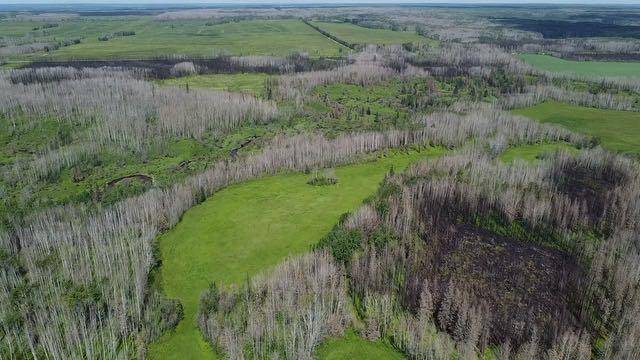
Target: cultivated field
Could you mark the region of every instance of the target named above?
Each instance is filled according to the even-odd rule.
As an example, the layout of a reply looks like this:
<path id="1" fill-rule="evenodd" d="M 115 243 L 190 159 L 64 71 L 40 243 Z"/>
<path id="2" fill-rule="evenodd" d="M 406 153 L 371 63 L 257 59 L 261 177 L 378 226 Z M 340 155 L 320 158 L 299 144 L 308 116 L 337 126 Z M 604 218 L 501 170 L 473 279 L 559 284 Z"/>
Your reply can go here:
<path id="1" fill-rule="evenodd" d="M 265 20 L 243 21 L 217 24 L 202 20 L 167 22 L 142 17 L 134 18 L 117 18 L 108 20 L 96 19 L 86 19 L 61 22 L 60 26 L 45 30 L 33 31 L 32 29 L 43 24 L 35 22 L 24 22 L 8 28 L 0 27 L 0 36 L 22 36 L 33 34 L 45 41 L 51 39 L 80 39 L 81 43 L 60 48 L 50 52 L 31 55 L 26 58 L 33 59 L 68 60 L 73 59 L 145 59 L 177 55 L 201 57 L 210 57 L 221 54 L 240 55 L 267 55 L 284 56 L 297 52 L 307 53 L 311 56 L 336 56 L 343 47 L 298 20 Z M 99 36 L 116 33 L 122 31 L 136 33 L 128 36 L 117 36 L 105 41 L 100 41 Z"/>

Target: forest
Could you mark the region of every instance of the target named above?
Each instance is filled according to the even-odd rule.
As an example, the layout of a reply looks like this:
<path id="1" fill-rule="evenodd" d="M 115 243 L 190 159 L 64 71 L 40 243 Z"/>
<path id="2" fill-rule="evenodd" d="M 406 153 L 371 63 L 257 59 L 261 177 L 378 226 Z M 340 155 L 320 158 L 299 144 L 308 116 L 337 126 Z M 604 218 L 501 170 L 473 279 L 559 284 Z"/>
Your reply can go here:
<path id="1" fill-rule="evenodd" d="M 389 359 L 576 360 L 640 359 L 640 15 L 640 7 L 607 5 L 268 5 L 0 5 L 0 359 Z"/>

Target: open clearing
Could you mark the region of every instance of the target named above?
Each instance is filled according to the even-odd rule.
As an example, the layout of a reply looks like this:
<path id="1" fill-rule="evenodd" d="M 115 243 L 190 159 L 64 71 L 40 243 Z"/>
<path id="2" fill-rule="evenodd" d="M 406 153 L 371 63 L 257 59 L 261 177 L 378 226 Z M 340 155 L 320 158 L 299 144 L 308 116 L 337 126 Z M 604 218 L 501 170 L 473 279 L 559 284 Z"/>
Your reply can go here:
<path id="1" fill-rule="evenodd" d="M 344 41 L 354 44 L 373 44 L 388 45 L 414 42 L 423 42 L 434 41 L 421 36 L 414 32 L 402 31 L 395 31 L 384 29 L 372 29 L 352 24 L 346 23 L 312 22 L 312 24 Z"/>
<path id="2" fill-rule="evenodd" d="M 533 54 L 520 54 L 520 58 L 538 69 L 550 72 L 572 74 L 587 77 L 631 77 L 640 78 L 640 62 L 614 62 L 592 61 L 570 61 L 547 55 Z"/>
<path id="3" fill-rule="evenodd" d="M 200 333 L 195 320 L 201 292 L 213 281 L 227 285 L 240 282 L 250 276 L 275 266 L 288 256 L 305 252 L 335 225 L 341 215 L 356 208 L 365 198 L 374 193 L 380 182 L 392 166 L 398 170 L 419 159 L 439 155 L 443 152 L 437 149 L 418 152 L 398 153 L 371 162 L 335 168 L 338 184 L 331 186 L 311 186 L 306 183 L 311 175 L 300 173 L 274 176 L 231 186 L 213 195 L 210 199 L 188 211 L 176 227 L 159 239 L 162 256 L 162 287 L 168 297 L 179 299 L 183 305 L 185 317 L 175 330 L 169 333 L 150 349 L 152 358 L 163 359 L 171 358 L 192 359 L 213 358 L 213 354 Z"/>
<path id="4" fill-rule="evenodd" d="M 157 21 L 143 16 L 134 20 L 118 19 L 85 21 L 81 20 L 61 22 L 60 26 L 46 30 L 46 35 L 42 35 L 43 30 L 31 31 L 40 24 L 33 22 L 23 22 L 0 30 L 0 36 L 14 36 L 30 34 L 45 39 L 82 39 L 80 44 L 64 47 L 49 53 L 34 53 L 29 58 L 41 60 L 45 59 L 60 60 L 83 59 L 146 59 L 177 54 L 188 56 L 204 56 L 209 57 L 222 54 L 239 55 L 264 55 L 285 56 L 295 52 L 305 52 L 312 56 L 337 56 L 342 46 L 324 36 L 300 21 L 296 20 L 257 20 L 208 25 L 204 20 L 175 21 L 169 22 Z M 135 36 L 117 36 L 107 41 L 97 40 L 101 35 L 110 34 L 121 31 L 135 31 Z"/>
<path id="5" fill-rule="evenodd" d="M 638 112 L 606 110 L 576 106 L 552 101 L 548 101 L 529 108 L 514 110 L 513 113 L 536 119 L 544 123 L 555 123 L 574 131 L 601 139 L 602 146 L 610 150 L 626 153 L 636 153 L 640 152 L 640 116 Z"/>
<path id="6" fill-rule="evenodd" d="M 184 87 L 188 86 L 190 87 L 235 92 L 243 92 L 252 94 L 256 96 L 261 96 L 264 88 L 264 83 L 268 76 L 267 74 L 259 73 L 239 73 L 235 74 L 217 74 L 195 75 L 184 77 L 172 78 L 159 81 L 164 85 L 168 85 Z"/>

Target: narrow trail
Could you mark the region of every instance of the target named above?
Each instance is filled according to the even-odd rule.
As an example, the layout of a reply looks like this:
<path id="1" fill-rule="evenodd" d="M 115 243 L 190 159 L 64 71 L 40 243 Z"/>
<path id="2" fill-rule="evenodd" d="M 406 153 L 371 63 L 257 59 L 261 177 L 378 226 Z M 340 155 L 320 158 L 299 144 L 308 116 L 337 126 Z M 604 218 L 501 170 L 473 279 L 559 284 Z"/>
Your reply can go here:
<path id="1" fill-rule="evenodd" d="M 386 173 L 392 168 L 402 170 L 417 160 L 441 155 L 444 150 L 432 149 L 419 152 L 397 153 L 369 162 L 335 168 L 339 184 L 328 186 L 311 186 L 306 183 L 310 175 L 297 173 L 268 177 L 231 186 L 215 194 L 203 203 L 188 211 L 176 227 L 160 238 L 159 243 L 163 259 L 161 274 L 163 289 L 168 297 L 178 299 L 183 304 L 185 317 L 174 331 L 164 335 L 158 343 L 152 344 L 149 353 L 151 359 L 216 359 L 216 355 L 200 333 L 196 320 L 201 292 L 213 281 L 226 286 L 244 281 L 247 277 L 273 267 L 289 256 L 304 253 L 334 226 L 341 215 L 358 207 L 363 200 L 375 192 Z"/>

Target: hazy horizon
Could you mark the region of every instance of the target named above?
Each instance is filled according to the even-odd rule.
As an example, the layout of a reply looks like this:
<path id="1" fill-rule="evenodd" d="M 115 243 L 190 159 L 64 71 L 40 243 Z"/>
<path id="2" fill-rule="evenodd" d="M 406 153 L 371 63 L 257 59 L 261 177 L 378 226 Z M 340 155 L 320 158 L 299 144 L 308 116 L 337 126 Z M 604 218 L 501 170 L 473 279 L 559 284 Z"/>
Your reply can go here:
<path id="1" fill-rule="evenodd" d="M 235 1 L 231 0 L 187 0 L 183 1 L 177 0 L 137 0 L 133 1 L 119 0 L 32 0 L 11 1 L 0 1 L 0 5 L 22 5 L 26 4 L 33 5 L 54 5 L 58 4 L 63 5 L 74 4 L 135 5 L 139 4 L 148 5 L 152 4 L 163 5 L 257 5 L 298 5 L 321 4 L 342 4 L 346 5 L 359 4 L 420 4 L 424 5 L 433 4 L 466 4 L 470 5 L 477 4 L 546 4 L 553 5 L 557 4 L 612 5 L 640 5 L 640 1 L 636 0 L 611 0 L 607 1 L 597 0 L 526 0 L 522 1 L 512 0 L 451 0 L 447 1 L 437 0 L 402 0 L 398 1 L 388 0 L 351 0 L 347 1 L 327 0 L 288 0 L 274 1 L 252 0 Z"/>

